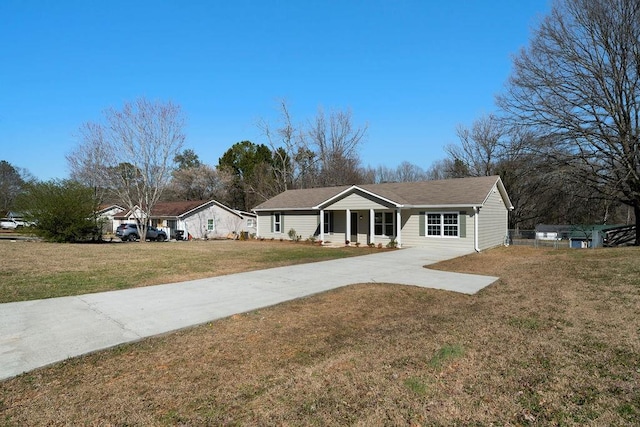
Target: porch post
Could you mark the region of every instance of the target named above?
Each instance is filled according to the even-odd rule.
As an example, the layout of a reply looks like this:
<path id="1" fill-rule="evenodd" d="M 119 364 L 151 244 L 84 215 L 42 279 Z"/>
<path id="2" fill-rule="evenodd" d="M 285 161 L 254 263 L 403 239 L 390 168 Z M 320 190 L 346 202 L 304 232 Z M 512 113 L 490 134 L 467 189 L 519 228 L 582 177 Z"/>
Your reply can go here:
<path id="1" fill-rule="evenodd" d="M 396 224 L 397 234 L 396 239 L 398 248 L 402 247 L 402 243 L 401 228 L 402 227 L 401 222 L 401 209 L 397 207 L 396 214 Z"/>
<path id="2" fill-rule="evenodd" d="M 319 238 L 323 245 L 324 243 L 324 211 L 325 210 L 321 209 L 319 214 L 320 216 L 320 220 L 319 225 L 320 223 L 320 228 L 319 233 L 320 231 Z"/>
<path id="3" fill-rule="evenodd" d="M 350 241 L 351 223 L 351 217 L 350 213 L 351 213 L 350 209 L 346 209 L 346 224 L 345 237 L 345 241 Z"/>
<path id="4" fill-rule="evenodd" d="M 369 226 L 370 224 L 369 231 L 369 239 L 370 237 L 369 243 L 375 243 L 375 214 L 373 209 L 370 209 L 369 214 Z"/>

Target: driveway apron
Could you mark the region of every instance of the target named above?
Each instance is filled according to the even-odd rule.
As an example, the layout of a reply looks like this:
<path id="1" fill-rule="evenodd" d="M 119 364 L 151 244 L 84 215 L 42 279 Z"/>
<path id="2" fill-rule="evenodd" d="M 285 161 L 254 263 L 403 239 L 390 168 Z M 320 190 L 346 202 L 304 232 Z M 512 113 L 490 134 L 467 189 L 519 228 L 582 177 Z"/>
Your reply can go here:
<path id="1" fill-rule="evenodd" d="M 0 379 L 6 379 L 34 369 L 80 355 L 222 318 L 356 283 L 391 283 L 424 287 L 472 294 L 498 280 L 494 277 L 455 273 L 424 269 L 424 265 L 465 254 L 460 252 L 435 251 L 423 248 L 410 248 L 389 252 L 293 266 L 275 268 L 184 282 L 68 297 L 0 304 Z"/>

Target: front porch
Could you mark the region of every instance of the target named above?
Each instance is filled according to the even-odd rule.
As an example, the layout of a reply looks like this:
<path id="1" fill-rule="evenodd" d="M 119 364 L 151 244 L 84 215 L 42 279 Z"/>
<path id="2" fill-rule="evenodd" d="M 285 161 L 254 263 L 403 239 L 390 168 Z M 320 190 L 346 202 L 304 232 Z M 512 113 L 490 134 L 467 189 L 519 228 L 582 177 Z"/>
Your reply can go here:
<path id="1" fill-rule="evenodd" d="M 319 231 L 318 238 L 323 242 L 369 245 L 376 245 L 381 244 L 385 246 L 391 242 L 395 242 L 396 247 L 402 247 L 402 218 L 400 209 L 374 209 L 346 209 L 342 210 L 324 209 L 319 210 Z"/>

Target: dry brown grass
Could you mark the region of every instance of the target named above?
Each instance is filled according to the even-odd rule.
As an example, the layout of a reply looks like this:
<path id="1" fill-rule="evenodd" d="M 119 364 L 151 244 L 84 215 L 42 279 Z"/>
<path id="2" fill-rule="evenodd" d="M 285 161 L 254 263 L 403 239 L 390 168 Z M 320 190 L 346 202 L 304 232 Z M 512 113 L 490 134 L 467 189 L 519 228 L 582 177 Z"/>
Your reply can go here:
<path id="1" fill-rule="evenodd" d="M 239 315 L 176 333 L 72 360 L 0 383 L 0 419 L 7 425 L 545 425 L 639 425 L 640 419 L 640 250 L 636 248 L 592 251 L 546 250 L 510 246 L 442 263 L 437 268 L 501 276 L 500 281 L 473 296 L 395 285 L 357 285 L 262 310 Z"/>
<path id="2" fill-rule="evenodd" d="M 0 303 L 82 294 L 183 281 L 253 270 L 365 254 L 376 250 L 365 247 L 322 248 L 303 243 L 271 241 L 204 241 L 156 243 L 62 244 L 35 242 L 14 242 L 3 240 L 0 244 L 0 257 L 2 264 L 0 271 Z"/>

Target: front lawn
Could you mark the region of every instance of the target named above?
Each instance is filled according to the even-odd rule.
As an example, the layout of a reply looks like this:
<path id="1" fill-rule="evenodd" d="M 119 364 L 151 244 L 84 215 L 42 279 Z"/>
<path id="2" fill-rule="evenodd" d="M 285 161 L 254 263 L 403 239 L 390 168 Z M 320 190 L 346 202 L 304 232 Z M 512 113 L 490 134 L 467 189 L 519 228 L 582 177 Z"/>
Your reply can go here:
<path id="1" fill-rule="evenodd" d="M 326 248 L 305 243 L 270 241 L 213 241 L 77 244 L 60 244 L 25 241 L 0 240 L 0 257 L 2 264 L 0 271 L 0 303 L 74 295 L 190 280 L 252 270 L 366 254 L 378 250 L 365 247 Z"/>
<path id="2" fill-rule="evenodd" d="M 168 335 L 145 340 L 40 369 L 0 383 L 0 420 L 7 425 L 367 425 L 462 426 L 516 425 L 605 426 L 640 425 L 640 249 L 554 250 L 510 246 L 441 263 L 436 268 L 498 276 L 502 279 L 472 297 L 451 292 L 388 284 L 361 284 L 235 316 Z"/>

